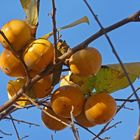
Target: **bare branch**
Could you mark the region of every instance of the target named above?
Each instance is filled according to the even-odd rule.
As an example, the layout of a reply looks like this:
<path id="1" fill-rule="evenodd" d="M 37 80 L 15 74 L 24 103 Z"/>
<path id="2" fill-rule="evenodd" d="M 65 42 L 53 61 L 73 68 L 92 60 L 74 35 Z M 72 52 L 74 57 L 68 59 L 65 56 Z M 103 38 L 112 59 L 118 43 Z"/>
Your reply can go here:
<path id="1" fill-rule="evenodd" d="M 54 46 L 55 48 L 55 60 L 57 57 L 57 52 L 56 54 L 57 46 L 57 33 L 56 20 L 56 13 L 55 0 L 52 0 L 52 8 L 53 6 L 52 16 L 53 30 Z"/>
<path id="2" fill-rule="evenodd" d="M 30 122 L 28 122 L 26 121 L 13 118 L 12 119 L 14 121 L 20 123 L 22 123 L 27 124 L 31 126 L 35 126 L 39 127 L 40 125 Z M 7 117 L 3 118 L 6 119 L 10 120 L 8 119 L 12 120 L 11 119 L 11 118 Z"/>
<path id="3" fill-rule="evenodd" d="M 52 133 L 51 135 L 51 140 L 54 140 Z"/>
<path id="4" fill-rule="evenodd" d="M 129 100 L 134 94 L 133 92 L 131 95 L 126 98 L 126 99 L 117 110 L 116 115 L 121 109 L 122 108 L 123 108 L 127 102 L 127 100 Z M 136 89 L 136 93 L 139 89 L 140 90 L 140 87 Z"/>
<path id="5" fill-rule="evenodd" d="M 135 99 L 125 99 L 115 98 L 116 101 L 122 101 L 120 102 L 124 101 L 131 102 L 137 102 L 135 101 L 139 102 L 138 101 L 140 102 L 140 98 L 139 100 Z"/>
<path id="6" fill-rule="evenodd" d="M 54 48 L 55 53 L 54 51 L 55 55 L 54 59 L 54 63 L 55 65 L 58 61 L 58 59 L 57 59 L 59 56 L 60 55 L 57 48 L 57 41 L 58 39 L 57 34 L 56 19 L 56 11 L 55 0 L 52 0 L 52 9 L 53 7 L 52 16 L 53 30 L 54 47 L 55 49 Z M 62 68 L 62 63 L 56 66 L 54 66 L 53 75 L 52 81 L 52 85 L 54 86 L 59 82 Z"/>
<path id="7" fill-rule="evenodd" d="M 74 123 L 78 125 L 87 131 L 94 136 L 100 140 L 104 140 L 98 136 L 89 129 L 86 127 L 85 127 L 77 122 L 75 120 Z"/>
<path id="8" fill-rule="evenodd" d="M 123 109 L 129 110 L 133 111 L 134 109 L 129 107 L 123 106 L 122 110 Z M 121 107 L 119 105 L 116 107 Z"/>
<path id="9" fill-rule="evenodd" d="M 113 128 L 116 128 L 118 124 L 119 124 L 123 123 L 120 121 L 118 122 L 117 122 L 114 124 L 108 127 L 104 130 L 104 132 L 109 130 Z"/>
<path id="10" fill-rule="evenodd" d="M 70 125 L 58 118 L 54 116 L 49 113 L 43 108 L 41 108 L 39 104 L 34 101 L 33 99 L 28 96 L 29 95 L 24 94 L 25 97 L 29 99 L 28 100 L 40 110 L 44 112 L 45 114 L 54 119 L 58 121 L 59 122 L 60 122 L 65 125 L 69 127 L 72 127 Z"/>
<path id="11" fill-rule="evenodd" d="M 24 136 L 20 139 L 22 140 L 29 137 L 28 134 L 27 136 Z"/>
<path id="12" fill-rule="evenodd" d="M 4 135 L 8 136 L 12 136 L 12 134 L 5 132 L 4 131 L 0 129 L 0 133 L 2 133 Z"/>
<path id="13" fill-rule="evenodd" d="M 74 122 L 74 118 L 73 113 L 74 107 L 73 105 L 70 113 L 71 119 L 71 128 L 75 138 L 75 140 L 80 140 L 77 128 L 75 128 Z"/>
<path id="14" fill-rule="evenodd" d="M 11 106 L 7 108 L 1 113 L 0 114 L 0 120 L 1 120 L 7 116 L 9 114 L 16 110 L 16 107 L 12 105 L 13 106 Z"/>
<path id="15" fill-rule="evenodd" d="M 21 139 L 19 135 L 18 131 L 14 122 L 11 114 L 9 114 L 11 121 L 15 130 L 16 134 L 18 140 L 22 140 Z"/>

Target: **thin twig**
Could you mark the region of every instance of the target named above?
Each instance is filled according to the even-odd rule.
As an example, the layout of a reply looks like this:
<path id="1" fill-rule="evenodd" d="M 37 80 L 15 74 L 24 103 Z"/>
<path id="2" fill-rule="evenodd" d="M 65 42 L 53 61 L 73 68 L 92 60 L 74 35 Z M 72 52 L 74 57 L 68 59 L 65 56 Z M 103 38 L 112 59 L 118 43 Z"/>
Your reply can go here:
<path id="1" fill-rule="evenodd" d="M 123 123 L 120 121 L 118 122 L 117 122 L 114 124 L 108 127 L 104 130 L 104 132 L 109 130 L 115 127 L 115 129 L 117 125 Z"/>
<path id="2" fill-rule="evenodd" d="M 53 37 L 54 41 L 55 53 L 55 61 L 57 58 L 57 33 L 56 20 L 56 13 L 55 0 L 52 0 L 52 8 L 53 6 L 52 16 L 53 30 Z"/>
<path id="3" fill-rule="evenodd" d="M 0 33 L 5 40 L 9 46 L 9 48 L 13 54 L 18 60 L 20 56 L 19 53 L 17 53 L 14 49 L 14 47 L 8 39 L 2 30 L 0 30 Z"/>
<path id="4" fill-rule="evenodd" d="M 12 136 L 12 134 L 5 132 L 4 131 L 0 129 L 0 133 L 7 136 Z"/>
<path id="5" fill-rule="evenodd" d="M 0 121 L 4 118 L 9 114 L 12 113 L 12 112 L 17 110 L 17 108 L 13 105 L 7 108 L 1 113 L 0 114 Z"/>
<path id="6" fill-rule="evenodd" d="M 134 102 L 139 101 L 140 103 L 140 98 L 139 100 L 135 99 L 123 99 L 115 98 L 115 101 L 120 101 L 121 102 L 125 101 L 133 103 L 131 102 Z"/>
<path id="7" fill-rule="evenodd" d="M 78 125 L 87 131 L 91 134 L 96 137 L 100 140 L 104 140 L 103 139 L 96 135 L 96 134 L 86 127 L 85 127 L 77 122 L 75 120 L 74 123 Z"/>
<path id="8" fill-rule="evenodd" d="M 105 124 L 105 125 L 100 131 L 97 135 L 98 136 L 96 136 L 91 140 L 94 140 L 100 136 L 100 135 L 104 133 L 105 130 L 109 125 L 111 121 L 109 121 L 109 122 Z"/>
<path id="9" fill-rule="evenodd" d="M 20 139 L 22 140 L 29 137 L 27 134 L 26 136 L 24 136 Z"/>
<path id="10" fill-rule="evenodd" d="M 107 126 L 108 126 L 110 122 L 108 123 L 107 124 L 107 125 L 106 124 L 103 130 L 102 128 L 102 132 L 98 135 L 100 135 L 105 132 L 113 128 L 116 128 L 117 125 L 123 122 L 120 121 L 118 122 L 117 122 L 114 124 L 108 127 Z M 98 137 L 95 137 L 91 140 L 94 140 Z M 108 139 L 108 138 L 107 137 L 107 139 Z"/>
<path id="11" fill-rule="evenodd" d="M 57 46 L 57 41 L 58 39 L 57 34 L 56 19 L 56 11 L 55 0 L 52 0 L 52 9 L 53 7 L 52 13 L 52 17 L 53 31 L 54 49 L 55 47 L 54 52 L 55 55 L 54 60 L 54 64 L 55 64 L 59 61 L 58 58 L 60 54 L 58 51 Z M 56 68 L 56 65 L 54 68 L 52 82 L 52 86 L 54 86 L 59 82 L 62 68 L 62 62 L 59 66 L 58 64 Z"/>
<path id="12" fill-rule="evenodd" d="M 125 109 L 133 111 L 135 109 L 131 108 L 128 107 L 124 106 L 123 106 L 123 109 Z M 116 107 L 121 107 L 119 105 Z"/>
<path id="13" fill-rule="evenodd" d="M 74 112 L 74 107 L 73 105 L 70 113 L 71 119 L 71 128 L 75 138 L 75 140 L 80 140 L 79 135 L 77 129 L 76 127 L 75 129 L 74 121 L 73 110 Z"/>
<path id="14" fill-rule="evenodd" d="M 51 135 L 51 140 L 54 140 L 54 138 L 52 134 Z"/>
<path id="15" fill-rule="evenodd" d="M 65 125 L 69 127 L 71 127 L 69 124 L 54 116 L 49 113 L 43 108 L 40 107 L 40 105 L 27 95 L 25 93 L 24 95 L 32 104 L 36 106 L 36 108 L 37 108 L 42 111 L 47 115 L 52 118 Z"/>
<path id="16" fill-rule="evenodd" d="M 123 108 L 127 102 L 127 100 L 129 100 L 134 94 L 133 92 L 131 95 L 126 98 L 126 99 L 120 106 L 117 110 L 116 115 L 121 109 L 122 108 Z M 139 89 L 140 90 L 140 87 L 136 89 L 136 93 Z"/>
<path id="17" fill-rule="evenodd" d="M 37 0 L 37 13 L 39 17 L 40 5 L 40 0 Z M 37 25 L 37 27 L 39 23 L 38 21 Z"/>
<path id="18" fill-rule="evenodd" d="M 13 125 L 14 129 L 16 133 L 17 139 L 20 140 L 21 140 L 19 135 L 18 131 L 14 122 L 11 114 L 9 114 L 11 121 Z"/>
<path id="19" fill-rule="evenodd" d="M 16 122 L 21 123 L 27 124 L 31 126 L 35 126 L 39 127 L 40 125 L 30 122 L 28 122 L 26 121 L 13 118 L 12 120 Z M 6 119 L 10 120 L 9 119 L 11 120 L 11 118 L 7 117 L 3 118 Z"/>

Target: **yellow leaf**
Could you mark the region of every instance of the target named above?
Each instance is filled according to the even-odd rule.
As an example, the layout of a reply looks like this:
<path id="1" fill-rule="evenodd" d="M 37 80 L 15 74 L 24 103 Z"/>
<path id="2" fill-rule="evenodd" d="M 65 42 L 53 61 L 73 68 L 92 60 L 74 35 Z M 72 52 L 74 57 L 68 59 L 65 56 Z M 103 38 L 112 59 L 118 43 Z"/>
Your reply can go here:
<path id="1" fill-rule="evenodd" d="M 62 30 L 73 27 L 82 23 L 88 23 L 89 25 L 89 20 L 87 16 L 85 16 L 69 24 L 64 26 L 57 29 L 58 31 Z"/>
<path id="2" fill-rule="evenodd" d="M 129 86 L 129 83 L 124 73 L 124 72 L 117 70 L 107 66 L 103 66 L 98 73 L 97 72 L 96 79 L 94 85 L 96 91 L 99 92 L 106 91 L 110 93 L 114 92 L 127 87 Z M 132 74 L 129 74 L 129 77 L 132 83 L 136 80 L 137 76 Z"/>
<path id="3" fill-rule="evenodd" d="M 69 24 L 62 27 L 57 28 L 57 31 L 59 31 L 73 27 L 82 23 L 88 23 L 89 25 L 89 21 L 87 16 L 85 16 Z M 46 34 L 41 37 L 42 38 L 47 39 L 54 34 L 52 33 L 54 32 L 50 32 Z"/>
<path id="4" fill-rule="evenodd" d="M 124 63 L 124 66 L 127 72 L 127 73 L 132 74 L 138 76 L 140 76 L 140 62 L 134 62 L 132 63 Z M 121 72 L 123 72 L 123 70 L 120 64 L 111 64 L 107 65 L 107 66 L 113 69 L 117 70 Z"/>
<path id="5" fill-rule="evenodd" d="M 38 24 L 38 5 L 37 0 L 20 0 L 22 6 L 26 15 L 26 17 L 27 21 L 30 25 L 35 26 Z"/>

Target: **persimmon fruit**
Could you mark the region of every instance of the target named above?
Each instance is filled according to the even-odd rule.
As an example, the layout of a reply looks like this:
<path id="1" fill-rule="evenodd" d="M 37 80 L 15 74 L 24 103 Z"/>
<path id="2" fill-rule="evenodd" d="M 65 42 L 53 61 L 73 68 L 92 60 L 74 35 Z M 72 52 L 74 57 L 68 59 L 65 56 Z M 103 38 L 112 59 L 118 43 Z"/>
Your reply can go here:
<path id="1" fill-rule="evenodd" d="M 40 72 L 50 64 L 53 62 L 54 54 L 54 48 L 51 42 L 45 39 L 38 39 L 29 44 L 27 48 L 24 52 L 23 56 L 25 64 L 26 64 L 30 72 L 30 75 L 33 76 L 39 73 Z"/>
<path id="2" fill-rule="evenodd" d="M 31 89 L 33 93 L 33 96 L 36 98 L 43 98 L 47 96 L 51 93 L 52 89 L 51 84 L 51 75 L 47 75 L 49 76 L 46 76 L 41 79 L 35 83 Z"/>
<path id="3" fill-rule="evenodd" d="M 97 124 L 103 124 L 111 120 L 115 114 L 116 113 L 116 109 L 117 109 L 116 103 L 113 97 L 106 92 L 100 92 L 102 93 L 98 93 L 94 94 L 88 98 L 85 104 L 85 115 L 87 119 L 91 122 L 93 122 Z"/>
<path id="4" fill-rule="evenodd" d="M 33 38 L 31 34 L 31 30 L 29 25 L 24 21 L 22 20 L 14 19 L 12 20 L 11 20 L 5 24 L 3 26 L 1 29 L 1 30 L 5 35 L 9 41 L 12 45 L 14 50 L 17 51 L 19 51 L 23 49 Z M 10 46 L 9 45 L 3 37 L 4 36 L 0 35 L 0 42 L 2 43 L 3 47 L 9 49 Z"/>
<path id="5" fill-rule="evenodd" d="M 79 124 L 85 127 L 92 127 L 96 125 L 94 122 L 91 122 L 86 118 L 84 108 L 81 113 L 77 116 L 76 115 L 75 119 L 77 122 Z"/>
<path id="6" fill-rule="evenodd" d="M 65 125 L 63 122 L 65 122 L 65 123 L 69 123 L 69 120 L 65 118 L 63 118 L 55 114 L 53 110 L 51 110 L 51 109 L 46 107 L 44 108 L 45 111 L 54 117 L 52 117 L 43 112 L 43 111 L 41 112 L 41 118 L 42 118 L 42 121 L 45 124 L 46 127 L 52 130 L 58 131 L 63 129 L 67 127 L 67 125 Z M 55 118 L 58 118 L 59 120 L 61 120 L 61 121 L 56 120 Z M 55 118 L 52 118 L 55 117 Z M 61 122 L 62 121 L 62 122 Z"/>
<path id="7" fill-rule="evenodd" d="M 51 86 L 51 76 L 49 75 L 50 76 L 46 76 L 41 79 L 34 84 L 26 93 L 26 94 L 32 98 L 43 98 L 49 95 L 52 89 Z M 16 79 L 14 82 L 14 80 L 10 80 L 8 83 L 7 87 L 8 95 L 9 99 L 14 96 L 23 85 L 25 84 L 26 80 L 25 78 L 20 78 Z M 29 103 L 25 100 L 29 100 L 25 97 L 23 96 L 18 99 L 21 101 L 17 101 L 17 104 L 21 106 L 24 106 L 28 104 Z"/>
<path id="8" fill-rule="evenodd" d="M 54 92 L 51 99 L 51 106 L 54 112 L 59 116 L 66 118 L 70 118 L 71 116 L 71 111 L 74 117 L 75 116 L 76 116 L 80 114 L 82 110 L 84 103 L 85 99 L 83 94 L 79 88 L 80 87 L 68 85 L 66 86 L 59 87 L 55 92 L 54 90 Z"/>
<path id="9" fill-rule="evenodd" d="M 0 56 L 0 68 L 3 72 L 9 76 L 16 77 L 21 77 L 25 76 L 25 71 L 23 66 L 19 59 L 14 56 L 10 50 L 6 49 L 4 49 Z"/>
<path id="10" fill-rule="evenodd" d="M 69 60 L 69 64 L 71 72 L 77 75 L 81 76 L 96 75 L 96 73 L 100 70 L 102 61 L 102 59 L 101 55 L 97 49 L 90 47 L 83 49 L 78 51 L 71 56 Z"/>
<path id="11" fill-rule="evenodd" d="M 16 96 L 16 94 L 20 88 L 24 85 L 25 81 L 25 79 L 20 78 L 16 79 L 14 82 L 14 80 L 10 80 L 7 85 L 8 98 L 11 99 L 15 94 Z M 30 102 L 25 96 L 21 96 L 16 102 L 16 104 L 20 106 L 21 107 L 23 107 L 29 104 L 30 104 Z"/>

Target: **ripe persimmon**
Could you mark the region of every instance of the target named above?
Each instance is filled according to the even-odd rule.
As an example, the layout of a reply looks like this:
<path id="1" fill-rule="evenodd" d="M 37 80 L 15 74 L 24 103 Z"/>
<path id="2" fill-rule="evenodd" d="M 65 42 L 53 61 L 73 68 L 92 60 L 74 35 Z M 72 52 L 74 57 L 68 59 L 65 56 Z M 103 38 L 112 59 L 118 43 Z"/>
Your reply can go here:
<path id="1" fill-rule="evenodd" d="M 44 110 L 48 113 L 53 116 L 53 117 L 52 117 L 48 115 L 42 111 L 41 114 L 42 120 L 46 127 L 52 130 L 59 131 L 57 130 L 61 130 L 67 127 L 67 125 L 66 125 L 62 122 L 69 123 L 69 120 L 65 118 L 63 118 L 55 114 L 52 109 L 45 107 Z M 56 118 L 60 120 L 61 121 L 56 120 L 55 117 Z M 53 118 L 54 116 L 55 118 Z"/>
<path id="2" fill-rule="evenodd" d="M 97 49 L 90 47 L 88 48 L 83 49 L 79 51 L 78 51 L 71 56 L 69 60 L 69 64 L 71 72 L 77 75 L 81 76 L 96 75 L 96 74 L 100 69 L 102 61 L 102 59 L 101 55 Z"/>
<path id="3" fill-rule="evenodd" d="M 14 50 L 15 48 L 15 51 L 19 51 L 23 49 L 30 40 L 32 40 L 31 30 L 29 26 L 25 21 L 16 19 L 14 19 L 10 21 L 3 25 L 3 28 L 2 26 L 1 30 L 5 35 L 11 44 L 12 44 Z M 3 37 L 4 36 L 0 35 L 0 41 L 5 48 L 9 49 L 10 46 L 9 45 Z"/>
<path id="4" fill-rule="evenodd" d="M 1 53 L 0 58 L 0 67 L 3 72 L 9 76 L 16 77 L 21 77 L 25 76 L 25 73 L 24 68 L 22 64 L 18 58 L 17 58 L 12 54 L 10 50 L 6 49 L 3 49 L 5 50 Z"/>
<path id="5" fill-rule="evenodd" d="M 30 72 L 31 76 L 33 76 L 39 73 L 40 72 L 50 64 L 53 62 L 54 54 L 54 48 L 52 44 L 52 43 L 45 39 L 38 39 L 29 44 L 26 50 L 25 50 L 23 55 L 25 64 L 26 64 Z"/>
<path id="6" fill-rule="evenodd" d="M 52 89 L 51 86 L 51 76 L 49 76 L 51 75 L 47 76 L 41 79 L 34 84 L 34 85 L 25 93 L 32 98 L 43 98 L 49 95 Z M 25 84 L 26 80 L 25 78 L 17 78 L 19 79 L 14 80 L 16 81 L 12 80 L 9 81 L 7 86 L 8 96 L 10 98 L 16 94 L 21 87 Z M 18 99 L 21 101 L 17 101 L 17 104 L 21 106 L 23 106 L 27 105 L 28 102 L 26 101 L 28 101 L 26 97 L 23 96 Z"/>
<path id="7" fill-rule="evenodd" d="M 47 96 L 51 93 L 52 89 L 51 84 L 51 75 L 47 75 L 49 76 L 46 76 L 41 79 L 35 83 L 31 89 L 33 93 L 34 98 L 43 98 Z"/>
<path id="8" fill-rule="evenodd" d="M 76 115 L 75 119 L 77 122 L 79 124 L 85 127 L 92 127 L 96 125 L 94 122 L 91 122 L 86 118 L 84 108 L 81 113 L 77 116 Z"/>
<path id="9" fill-rule="evenodd" d="M 71 110 L 74 117 L 75 116 L 76 116 L 80 114 L 82 110 L 85 100 L 84 96 L 79 87 L 70 85 L 66 85 L 68 86 L 64 86 L 60 87 L 55 91 L 54 92 L 51 99 L 51 106 L 54 112 L 59 116 L 66 118 L 70 118 L 71 114 Z"/>
<path id="10" fill-rule="evenodd" d="M 116 104 L 116 103 L 113 97 L 106 92 L 101 92 L 103 93 L 98 93 L 94 94 L 88 98 L 85 104 L 85 115 L 87 119 L 91 122 L 93 122 L 97 124 L 103 124 L 107 122 L 112 119 L 116 112 L 117 107 Z"/>
<path id="11" fill-rule="evenodd" d="M 15 80 L 10 80 L 8 83 L 7 88 L 8 98 L 11 99 L 15 94 L 16 96 L 16 94 L 20 88 L 24 85 L 25 81 L 25 79 L 19 78 L 17 79 L 14 81 Z M 25 96 L 21 96 L 16 102 L 16 104 L 22 107 L 26 106 L 26 105 L 30 104 L 30 102 Z"/>

